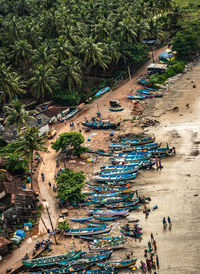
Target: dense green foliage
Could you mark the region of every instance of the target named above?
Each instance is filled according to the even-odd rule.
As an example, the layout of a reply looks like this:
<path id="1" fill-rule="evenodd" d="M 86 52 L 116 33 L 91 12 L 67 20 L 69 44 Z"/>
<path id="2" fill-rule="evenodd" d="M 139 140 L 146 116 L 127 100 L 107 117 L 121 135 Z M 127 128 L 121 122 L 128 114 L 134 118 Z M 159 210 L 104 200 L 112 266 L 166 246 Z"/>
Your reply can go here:
<path id="1" fill-rule="evenodd" d="M 52 148 L 56 150 L 56 152 L 61 151 L 59 152 L 69 154 L 73 153 L 77 155 L 79 155 L 88 150 L 87 149 L 87 148 L 81 146 L 82 143 L 84 143 L 84 139 L 83 135 L 79 132 L 67 132 L 59 135 L 59 137 L 56 141 L 52 143 Z"/>
<path id="2" fill-rule="evenodd" d="M 191 60 L 200 49 L 200 25 L 199 20 L 193 20 L 188 22 L 187 22 L 183 28 L 183 30 L 177 32 L 177 33 L 173 40 L 173 50 L 176 50 L 178 53 L 178 57 L 182 59 L 183 60 Z"/>
<path id="3" fill-rule="evenodd" d="M 60 102 L 64 96 L 64 103 L 73 105 L 91 95 L 91 90 L 95 85 L 98 89 L 98 83 L 103 79 L 110 83 L 114 80 L 127 65 L 131 63 L 134 68 L 148 59 L 148 47 L 142 43 L 143 39 L 155 37 L 164 40 L 169 38 L 171 30 L 178 28 L 176 20 L 179 11 L 173 4 L 173 0 L 101 0 L 97 1 L 91 0 L 78 1 L 74 0 L 31 0 L 22 0 L 18 1 L 10 0 L 2 0 L 0 10 L 0 92 L 3 100 L 11 99 L 17 94 L 22 94 L 26 91 L 29 96 L 33 96 L 41 101 L 45 98 L 52 97 Z M 71 95 L 75 90 L 77 95 L 72 97 Z"/>
<path id="4" fill-rule="evenodd" d="M 21 158 L 19 154 L 10 154 L 6 159 L 6 170 L 7 170 L 12 173 L 18 175 L 24 175 L 26 172 L 28 168 L 27 165 L 27 161 Z"/>
<path id="5" fill-rule="evenodd" d="M 60 230 L 64 230 L 69 228 L 69 222 L 68 224 L 67 220 L 65 220 L 60 224 L 59 223 L 58 227 Z"/>
<path id="6" fill-rule="evenodd" d="M 151 75 L 150 77 L 150 81 L 153 83 L 163 84 L 167 79 L 174 76 L 179 73 L 182 73 L 184 69 L 185 65 L 186 64 L 182 61 L 174 61 L 168 64 L 168 68 L 165 73 L 161 74 L 163 75 L 155 74 Z"/>
<path id="7" fill-rule="evenodd" d="M 35 113 L 33 112 L 35 111 L 26 111 L 23 104 L 18 100 L 13 100 L 10 105 L 8 105 L 4 107 L 4 111 L 6 118 L 6 126 L 10 126 L 15 125 L 19 133 L 22 126 L 28 126 L 28 121 L 32 120 L 30 119 L 35 119 L 31 114 Z"/>
<path id="8" fill-rule="evenodd" d="M 81 172 L 74 172 L 73 170 L 69 169 L 65 169 L 57 178 L 56 176 L 56 180 L 58 187 L 58 198 L 59 196 L 60 200 L 67 201 L 71 203 L 80 201 L 84 199 L 85 197 L 81 192 L 81 191 L 84 186 L 85 175 L 84 174 L 81 170 Z"/>

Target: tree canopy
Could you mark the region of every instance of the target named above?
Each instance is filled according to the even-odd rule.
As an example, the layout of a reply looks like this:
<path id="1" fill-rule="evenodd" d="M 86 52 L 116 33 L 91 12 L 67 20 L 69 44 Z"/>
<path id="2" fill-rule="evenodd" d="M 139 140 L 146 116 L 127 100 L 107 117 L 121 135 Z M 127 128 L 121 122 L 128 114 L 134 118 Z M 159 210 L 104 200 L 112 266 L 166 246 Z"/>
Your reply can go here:
<path id="1" fill-rule="evenodd" d="M 78 1 L 72 0 L 65 1 L 61 0 L 41 0 L 22 0 L 18 1 L 10 0 L 2 0 L 0 10 L 0 59 L 1 63 L 0 70 L 0 91 L 4 100 L 11 99 L 17 94 L 22 96 L 25 91 L 41 101 L 46 98 L 56 98 L 58 92 L 67 93 L 78 92 L 77 102 L 85 97 L 98 82 L 95 77 L 98 73 L 98 78 L 112 82 L 129 63 L 135 66 L 145 61 L 148 57 L 148 47 L 142 43 L 144 38 L 155 38 L 168 36 L 169 25 L 166 33 L 163 24 L 169 13 L 173 14 L 174 8 L 174 0 L 101 0 L 97 1 L 89 0 Z M 140 49 L 135 52 L 134 47 Z M 159 35 L 164 31 L 165 35 Z M 153 32 L 151 29 L 154 23 Z"/>
<path id="2" fill-rule="evenodd" d="M 74 172 L 73 170 L 69 169 L 65 169 L 57 178 L 56 176 L 56 180 L 58 187 L 58 197 L 62 200 L 66 202 L 67 201 L 71 203 L 75 202 L 75 203 L 84 199 L 85 197 L 81 192 L 81 191 L 84 186 L 85 175 L 84 174 L 81 170 L 81 172 Z"/>
<path id="3" fill-rule="evenodd" d="M 64 153 L 68 154 L 73 153 L 77 155 L 79 155 L 87 150 L 87 148 L 81 146 L 82 143 L 84 143 L 84 139 L 83 135 L 79 132 L 70 132 L 63 133 L 59 135 L 58 139 L 54 142 L 52 144 L 52 148 L 58 152 Z"/>

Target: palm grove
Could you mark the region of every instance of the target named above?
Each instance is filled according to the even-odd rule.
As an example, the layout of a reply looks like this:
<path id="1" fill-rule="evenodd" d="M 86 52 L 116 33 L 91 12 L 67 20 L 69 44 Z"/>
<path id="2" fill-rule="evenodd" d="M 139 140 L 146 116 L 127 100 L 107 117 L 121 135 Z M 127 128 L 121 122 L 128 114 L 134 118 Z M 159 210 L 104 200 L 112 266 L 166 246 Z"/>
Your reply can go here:
<path id="1" fill-rule="evenodd" d="M 173 5 L 173 0 L 122 0 L 118 1 L 112 0 L 87 0 L 83 1 L 71 0 L 66 1 L 60 0 L 21 0 L 17 1 L 11 0 L 2 0 L 0 10 L 0 95 L 3 103 L 14 98 L 16 94 L 20 96 L 32 96 L 42 101 L 46 98 L 51 98 L 62 103 L 74 105 L 86 99 L 93 92 L 92 88 L 98 78 L 98 84 L 102 85 L 114 78 L 120 70 L 130 63 L 137 65 L 145 61 L 148 55 L 148 47 L 142 43 L 144 38 L 150 38 L 169 39 L 169 31 L 177 28 L 178 8 Z"/>

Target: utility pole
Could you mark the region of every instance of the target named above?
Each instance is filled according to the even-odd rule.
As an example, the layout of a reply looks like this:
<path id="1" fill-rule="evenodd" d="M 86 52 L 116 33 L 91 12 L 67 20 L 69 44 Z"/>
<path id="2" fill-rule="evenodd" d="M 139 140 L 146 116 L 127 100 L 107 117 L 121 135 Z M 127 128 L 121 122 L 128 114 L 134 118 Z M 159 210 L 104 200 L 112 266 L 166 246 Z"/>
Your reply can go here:
<path id="1" fill-rule="evenodd" d="M 153 45 L 151 51 L 152 49 L 152 59 L 153 63 L 155 63 L 153 50 Z"/>
<path id="2" fill-rule="evenodd" d="M 98 99 L 96 99 L 97 109 L 100 114 L 99 104 L 98 103 Z"/>
<path id="3" fill-rule="evenodd" d="M 56 245 L 59 244 L 57 242 L 55 233 L 52 221 L 50 215 L 48 207 L 46 205 L 46 209 L 48 214 L 49 219 L 52 229 L 52 230 L 54 237 Z"/>
<path id="4" fill-rule="evenodd" d="M 133 88 L 131 76 L 130 69 L 129 65 L 128 68 L 128 72 L 131 86 L 131 90 L 133 93 Z"/>

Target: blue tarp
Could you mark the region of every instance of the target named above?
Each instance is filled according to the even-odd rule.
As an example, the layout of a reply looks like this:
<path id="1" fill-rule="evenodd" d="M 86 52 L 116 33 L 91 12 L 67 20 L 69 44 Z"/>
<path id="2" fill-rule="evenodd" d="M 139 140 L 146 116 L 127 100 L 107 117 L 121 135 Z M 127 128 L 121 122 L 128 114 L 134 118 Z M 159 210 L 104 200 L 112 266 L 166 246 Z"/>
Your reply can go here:
<path id="1" fill-rule="evenodd" d="M 22 238 L 26 237 L 25 236 L 25 232 L 22 230 L 17 230 L 16 233 L 16 235 Z"/>
<path id="2" fill-rule="evenodd" d="M 162 52 L 159 56 L 160 57 L 166 58 L 170 58 L 173 57 L 174 54 L 166 52 Z"/>

